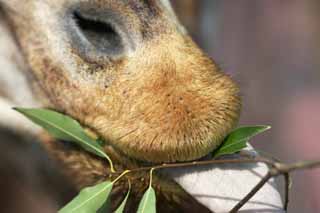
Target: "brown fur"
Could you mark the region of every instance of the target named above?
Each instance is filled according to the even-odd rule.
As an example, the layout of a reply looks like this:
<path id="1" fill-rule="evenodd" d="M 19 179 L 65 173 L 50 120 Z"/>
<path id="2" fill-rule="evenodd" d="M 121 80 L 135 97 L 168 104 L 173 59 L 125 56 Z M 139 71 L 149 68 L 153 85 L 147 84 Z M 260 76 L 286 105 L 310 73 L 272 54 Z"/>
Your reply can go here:
<path id="1" fill-rule="evenodd" d="M 118 168 L 136 168 L 144 161 L 155 163 L 193 160 L 203 157 L 216 148 L 231 129 L 236 125 L 240 110 L 239 90 L 235 83 L 216 66 L 214 62 L 205 55 L 182 29 L 168 9 L 159 1 L 140 1 L 136 0 L 122 1 L 101 0 L 81 2 L 86 6 L 97 5 L 101 8 L 108 8 L 123 16 L 127 27 L 135 41 L 135 48 L 119 59 L 106 59 L 102 61 L 89 61 L 81 56 L 78 49 L 72 46 L 61 21 L 67 7 L 78 1 L 55 0 L 29 0 L 19 4 L 20 12 L 12 12 L 8 2 L 6 15 L 11 25 L 13 31 L 36 80 L 32 84 L 36 85 L 34 90 L 40 90 L 44 93 L 38 97 L 45 106 L 65 113 L 79 120 L 82 124 L 98 133 L 107 142 L 106 151 L 113 156 Z M 45 144 L 51 153 L 63 162 L 80 187 L 98 182 L 106 178 L 105 165 L 99 160 L 74 148 L 66 149 L 65 145 L 54 145 L 49 142 Z M 179 187 L 169 180 L 164 180 L 157 185 L 164 187 L 167 195 L 174 195 Z M 176 187 L 165 187 L 172 184 Z"/>

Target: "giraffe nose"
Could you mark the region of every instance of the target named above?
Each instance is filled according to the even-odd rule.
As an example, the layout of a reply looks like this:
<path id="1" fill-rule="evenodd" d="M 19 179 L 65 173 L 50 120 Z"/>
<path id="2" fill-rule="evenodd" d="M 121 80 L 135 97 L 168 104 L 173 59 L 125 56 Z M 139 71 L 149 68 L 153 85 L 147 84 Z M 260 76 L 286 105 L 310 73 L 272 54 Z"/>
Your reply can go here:
<path id="1" fill-rule="evenodd" d="M 69 11 L 71 11 L 69 15 L 69 21 L 67 25 L 67 31 L 69 33 L 73 47 L 80 53 L 81 57 L 93 62 L 100 62 L 110 61 L 110 59 L 118 59 L 123 57 L 135 48 L 128 29 L 126 29 L 126 25 L 122 22 L 120 15 L 115 13 L 114 11 L 109 11 L 105 9 L 82 7 L 76 7 Z"/>

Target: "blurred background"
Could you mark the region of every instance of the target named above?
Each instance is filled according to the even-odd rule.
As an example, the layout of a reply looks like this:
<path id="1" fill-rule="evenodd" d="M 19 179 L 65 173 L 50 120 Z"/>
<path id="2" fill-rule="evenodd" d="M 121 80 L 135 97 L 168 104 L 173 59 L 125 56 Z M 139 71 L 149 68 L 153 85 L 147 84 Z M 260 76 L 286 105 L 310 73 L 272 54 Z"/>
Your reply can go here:
<path id="1" fill-rule="evenodd" d="M 261 0 L 257 1 L 247 0 L 236 1 L 232 0 L 172 0 L 179 17 L 196 41 L 223 69 L 237 80 L 241 88 L 244 102 L 241 123 L 243 125 L 269 124 L 274 128 L 270 131 L 252 141 L 255 148 L 265 151 L 286 162 L 320 158 L 320 88 L 320 0 Z M 309 213 L 320 212 L 320 170 L 298 172 L 294 174 L 289 213 Z"/>

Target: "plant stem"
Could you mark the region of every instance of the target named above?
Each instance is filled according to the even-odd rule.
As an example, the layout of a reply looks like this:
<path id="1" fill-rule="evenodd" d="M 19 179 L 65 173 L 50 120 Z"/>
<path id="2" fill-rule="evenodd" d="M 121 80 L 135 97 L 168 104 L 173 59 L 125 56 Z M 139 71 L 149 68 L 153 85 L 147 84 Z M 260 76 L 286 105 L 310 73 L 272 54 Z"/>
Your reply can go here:
<path id="1" fill-rule="evenodd" d="M 231 159 L 217 160 L 197 161 L 184 163 L 180 163 L 164 164 L 152 166 L 144 167 L 139 168 L 130 170 L 130 173 L 137 172 L 147 171 L 152 169 L 156 170 L 160 169 L 173 168 L 177 168 L 188 167 L 204 165 L 226 164 L 248 163 L 257 163 L 259 162 L 264 163 L 271 166 L 272 164 L 273 166 L 273 162 L 266 158 L 244 158 L 242 159 Z M 121 172 L 115 172 L 118 173 L 123 173 Z"/>
<path id="2" fill-rule="evenodd" d="M 288 210 L 289 196 L 291 182 L 290 173 L 297 170 L 310 169 L 320 167 L 320 161 L 303 161 L 291 164 L 280 163 L 278 160 L 271 159 L 264 157 L 253 157 L 247 156 L 242 159 L 228 159 L 200 161 L 181 163 L 164 164 L 153 166 L 137 168 L 138 169 L 127 170 L 121 173 L 121 175 L 116 178 L 114 182 L 118 180 L 123 176 L 129 173 L 141 172 L 150 170 L 150 183 L 151 185 L 153 171 L 158 169 L 175 168 L 188 167 L 204 165 L 232 164 L 255 163 L 264 163 L 269 166 L 269 170 L 266 176 L 262 178 L 258 184 L 241 200 L 236 204 L 230 212 L 233 213 L 237 212 L 258 192 L 271 178 L 276 177 L 280 175 L 284 175 L 285 181 L 285 193 L 284 210 Z M 115 172 L 116 174 L 121 172 Z"/>
<path id="3" fill-rule="evenodd" d="M 269 171 L 266 176 L 262 178 L 260 182 L 238 203 L 237 204 L 230 212 L 230 213 L 234 213 L 238 212 L 238 210 L 250 200 L 265 184 L 265 183 L 269 181 L 269 180 L 272 176 L 272 175 Z"/>
<path id="4" fill-rule="evenodd" d="M 302 161 L 297 163 L 289 164 L 280 163 L 276 162 L 272 164 L 269 170 L 268 174 L 238 203 L 230 212 L 238 212 L 243 206 L 246 203 L 259 191 L 270 178 L 280 176 L 278 175 L 283 175 L 285 176 L 294 171 L 304 169 L 310 169 L 315 168 L 320 166 L 320 161 Z M 286 185 L 286 195 L 285 199 L 284 210 L 287 210 L 288 206 L 289 199 L 290 177 L 288 176 L 289 177 L 285 177 Z"/>
<path id="5" fill-rule="evenodd" d="M 284 175 L 285 187 L 285 195 L 284 210 L 286 211 L 288 210 L 289 198 L 290 192 L 291 182 L 291 178 L 289 173 L 285 173 Z"/>

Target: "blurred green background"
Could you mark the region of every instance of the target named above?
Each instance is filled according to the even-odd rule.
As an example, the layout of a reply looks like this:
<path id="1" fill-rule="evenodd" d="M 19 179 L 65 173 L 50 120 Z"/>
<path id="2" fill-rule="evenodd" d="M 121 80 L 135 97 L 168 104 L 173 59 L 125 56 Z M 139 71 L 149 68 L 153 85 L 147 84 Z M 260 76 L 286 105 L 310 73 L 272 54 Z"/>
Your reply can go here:
<path id="1" fill-rule="evenodd" d="M 237 80 L 241 88 L 244 102 L 241 123 L 245 125 L 256 124 L 270 124 L 274 128 L 269 132 L 256 138 L 252 143 L 257 149 L 265 151 L 287 162 L 298 160 L 320 158 L 320 140 L 318 135 L 320 131 L 320 27 L 320 0 L 261 0 L 257 1 L 247 0 L 236 1 L 232 0 L 172 0 L 180 19 L 187 27 L 193 37 L 197 42 L 223 69 Z M 294 179 L 291 196 L 289 213 L 309 213 L 320 212 L 320 169 L 316 170 L 300 172 L 293 175 Z"/>

